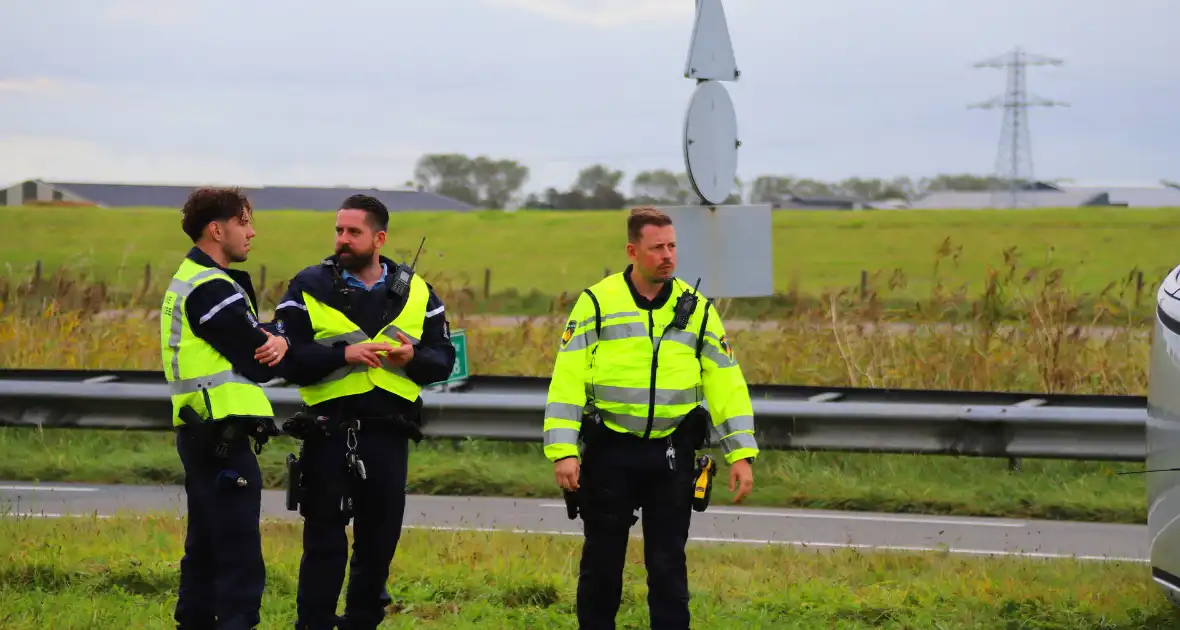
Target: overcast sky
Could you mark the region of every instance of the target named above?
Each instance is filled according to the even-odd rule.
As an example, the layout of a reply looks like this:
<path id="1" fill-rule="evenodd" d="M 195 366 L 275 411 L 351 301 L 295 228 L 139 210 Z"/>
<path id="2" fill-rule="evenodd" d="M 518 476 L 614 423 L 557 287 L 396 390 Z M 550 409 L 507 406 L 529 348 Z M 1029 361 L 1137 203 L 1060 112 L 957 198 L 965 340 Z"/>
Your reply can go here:
<path id="1" fill-rule="evenodd" d="M 532 170 L 526 191 L 569 186 L 579 168 L 600 161 L 626 171 L 627 191 L 634 172 L 652 167 L 683 171 L 680 132 L 693 83 L 682 75 L 694 13 L 694 0 L 0 0 L 0 186 L 25 179 L 201 183 L 396 186 L 411 178 L 415 160 L 425 152 L 459 152 L 522 160 Z M 941 172 L 987 172 L 993 169 L 1001 125 L 1001 111 L 968 110 L 967 105 L 1003 93 L 1004 71 L 970 66 L 1018 46 L 1066 61 L 1063 66 L 1030 68 L 1029 91 L 1072 106 L 1030 111 L 1036 176 L 1071 177 L 1085 183 L 1149 183 L 1180 176 L 1179 2 L 1172 0 L 724 0 L 741 79 L 726 85 L 737 109 L 740 177 L 774 173 L 834 180 L 850 176 L 929 176 Z"/>

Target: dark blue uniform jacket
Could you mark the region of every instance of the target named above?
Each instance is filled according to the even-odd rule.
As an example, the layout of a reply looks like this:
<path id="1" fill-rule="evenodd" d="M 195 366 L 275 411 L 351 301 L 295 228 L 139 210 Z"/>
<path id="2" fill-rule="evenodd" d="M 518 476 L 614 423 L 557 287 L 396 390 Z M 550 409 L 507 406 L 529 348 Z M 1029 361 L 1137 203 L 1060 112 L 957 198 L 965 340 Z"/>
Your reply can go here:
<path id="1" fill-rule="evenodd" d="M 405 302 L 389 295 L 384 278 L 371 288 L 346 277 L 341 269 L 341 281 L 336 281 L 333 266 L 322 262 L 299 271 L 292 280 L 275 313 L 276 330 L 290 338 L 291 346 L 279 375 L 297 385 L 313 385 L 334 370 L 346 366 L 344 344 L 330 347 L 313 343 L 314 333 L 304 303 L 304 292 L 318 300 L 340 310 L 371 339 L 400 314 Z M 416 344 L 414 357 L 403 368 L 408 377 L 421 386 L 445 380 L 450 375 L 455 358 L 455 351 L 450 341 L 444 305 L 428 283 L 429 295 L 420 343 Z M 377 387 L 363 394 L 347 397 L 350 411 L 359 415 L 385 415 L 402 411 L 414 412 L 418 401 L 409 401 Z M 396 264 L 383 256 L 379 258 L 387 273 L 395 269 Z M 340 287 L 347 287 L 347 296 L 341 296 Z M 338 401 L 330 401 L 324 405 L 333 405 Z"/>
<path id="2" fill-rule="evenodd" d="M 281 375 L 276 371 L 287 361 L 286 357 L 272 369 L 254 358 L 255 351 L 269 339 L 259 328 L 264 328 L 277 335 L 275 324 L 263 324 L 250 312 L 246 303 L 230 284 L 222 281 L 211 281 L 200 285 L 191 292 L 184 302 L 185 315 L 194 334 L 208 343 L 231 363 L 236 371 L 252 381 L 263 383 Z M 195 245 L 185 257 L 201 265 L 221 269 L 243 288 L 257 313 L 257 300 L 251 277 L 246 271 L 221 267 Z"/>

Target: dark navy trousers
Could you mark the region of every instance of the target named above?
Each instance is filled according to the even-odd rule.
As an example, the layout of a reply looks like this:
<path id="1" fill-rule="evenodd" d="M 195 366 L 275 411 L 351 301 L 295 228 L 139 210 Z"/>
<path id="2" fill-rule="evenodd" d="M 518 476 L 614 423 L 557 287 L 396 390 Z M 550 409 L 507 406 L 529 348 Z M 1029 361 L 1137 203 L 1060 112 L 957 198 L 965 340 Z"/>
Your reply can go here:
<path id="1" fill-rule="evenodd" d="M 371 630 L 378 627 L 391 600 L 386 587 L 390 568 L 400 537 L 404 513 L 408 463 L 408 438 L 394 427 L 377 421 L 366 421 L 357 432 L 356 451 L 366 467 L 367 479 L 361 480 L 348 474 L 345 457 L 347 450 L 345 430 L 337 429 L 327 436 L 312 433 L 304 442 L 301 460 L 304 486 L 299 510 L 304 517 L 303 546 L 297 596 L 298 630 Z M 341 499 L 347 488 L 353 495 L 353 546 L 350 562 L 346 527 L 350 518 L 341 511 Z M 343 616 L 338 619 L 335 612 L 347 565 L 349 577 Z"/>
<path id="2" fill-rule="evenodd" d="M 177 428 L 176 446 L 184 470 L 188 520 L 184 554 L 180 563 L 180 585 L 174 618 L 181 630 L 248 630 L 260 624 L 260 608 L 266 577 L 259 526 L 262 481 L 258 463 L 248 438 L 241 434 L 232 444 L 224 460 L 213 456 L 214 432 L 218 426 L 214 424 L 182 427 Z M 247 481 L 246 487 L 238 487 L 233 481 L 240 476 Z"/>
<path id="3" fill-rule="evenodd" d="M 669 469 L 665 453 L 667 442 L 662 439 L 645 439 L 609 433 L 602 441 L 586 448 L 580 472 L 579 500 L 585 537 L 580 563 L 577 590 L 576 612 L 580 630 L 614 630 L 623 588 L 623 574 L 630 529 L 638 520 L 634 513 L 637 507 L 641 509 L 644 558 L 647 574 L 650 627 L 654 630 L 688 630 L 690 626 L 689 595 L 685 547 L 688 539 L 692 510 L 694 451 L 684 447 L 676 448 L 675 470 Z"/>

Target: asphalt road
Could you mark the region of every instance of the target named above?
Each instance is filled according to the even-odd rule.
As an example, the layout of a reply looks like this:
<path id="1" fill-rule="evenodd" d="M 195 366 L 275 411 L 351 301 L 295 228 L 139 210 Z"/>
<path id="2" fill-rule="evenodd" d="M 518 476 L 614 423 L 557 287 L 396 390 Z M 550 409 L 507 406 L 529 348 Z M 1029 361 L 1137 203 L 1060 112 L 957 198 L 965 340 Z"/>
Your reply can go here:
<path id="1" fill-rule="evenodd" d="M 884 551 L 945 551 L 973 555 L 996 555 L 1143 562 L 1150 557 L 1146 526 L 1009 519 L 937 517 L 910 515 L 737 507 L 726 503 L 726 487 L 705 513 L 694 513 L 690 535 L 698 543 L 732 542 L 750 544 L 785 544 L 816 549 L 853 548 Z M 162 512 L 182 516 L 186 497 L 182 487 L 0 482 L 0 513 L 7 517 L 61 518 L 71 516 L 118 516 L 129 513 Z M 581 535 L 581 521 L 568 520 L 562 501 L 479 497 L 438 497 L 414 495 L 408 498 L 405 522 L 407 528 L 479 531 L 506 530 L 529 534 Z M 286 510 L 282 491 L 264 491 L 263 519 L 294 520 L 299 516 Z M 632 534 L 639 536 L 642 524 L 636 523 Z"/>

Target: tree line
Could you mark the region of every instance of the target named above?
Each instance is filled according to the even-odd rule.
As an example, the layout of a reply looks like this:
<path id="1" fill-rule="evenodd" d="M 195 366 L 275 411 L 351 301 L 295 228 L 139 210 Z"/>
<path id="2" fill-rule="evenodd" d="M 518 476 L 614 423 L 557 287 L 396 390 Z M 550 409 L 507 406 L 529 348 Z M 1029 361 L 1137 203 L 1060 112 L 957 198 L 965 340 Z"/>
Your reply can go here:
<path id="1" fill-rule="evenodd" d="M 518 201 L 521 208 L 566 210 L 589 209 L 615 209 L 644 204 L 661 205 L 686 205 L 697 201 L 687 175 L 664 169 L 647 170 L 636 173 L 630 180 L 630 195 L 623 191 L 624 172 L 600 163 L 582 168 L 567 190 L 551 187 L 521 196 L 530 174 L 528 167 L 515 160 L 452 154 L 424 154 L 415 165 L 413 184 L 420 190 L 430 191 L 480 207 L 503 209 Z M 911 201 L 930 191 L 986 191 L 997 185 L 1004 186 L 994 175 L 939 174 L 928 178 L 897 177 L 889 179 L 852 177 L 833 182 L 787 175 L 762 175 L 747 184 L 739 178 L 735 183 L 735 191 L 724 203 L 763 203 L 782 204 L 794 198 L 851 198 L 867 202 L 893 200 Z"/>

